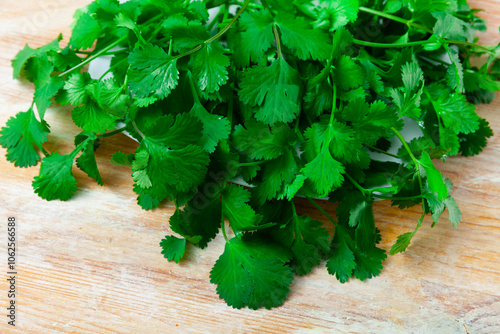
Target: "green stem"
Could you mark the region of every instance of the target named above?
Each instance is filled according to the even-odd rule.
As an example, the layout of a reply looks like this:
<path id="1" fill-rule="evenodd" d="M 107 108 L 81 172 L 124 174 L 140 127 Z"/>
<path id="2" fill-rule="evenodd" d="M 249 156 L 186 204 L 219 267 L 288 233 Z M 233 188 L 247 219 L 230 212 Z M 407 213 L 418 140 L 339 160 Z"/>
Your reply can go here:
<path id="1" fill-rule="evenodd" d="M 394 158 L 395 158 L 399 159 L 400 158 L 396 155 L 380 149 L 376 147 L 369 145 L 365 145 L 365 146 L 374 151 L 390 156 Z"/>
<path id="2" fill-rule="evenodd" d="M 382 199 L 393 200 L 403 200 L 401 201 L 408 200 L 413 200 L 419 198 L 423 198 L 423 196 L 421 195 L 412 196 L 408 197 L 399 197 L 389 196 L 372 193 L 372 196 L 375 197 Z"/>
<path id="3" fill-rule="evenodd" d="M 74 159 L 79 152 L 82 151 L 84 147 L 88 142 L 91 138 L 92 137 L 88 137 L 80 143 L 70 154 L 71 158 Z"/>
<path id="4" fill-rule="evenodd" d="M 214 18 L 207 26 L 207 30 L 210 31 L 211 31 L 215 24 L 217 24 L 221 17 L 222 16 L 224 16 L 224 14 L 227 10 L 227 6 L 226 5 L 222 5 Z"/>
<path id="5" fill-rule="evenodd" d="M 418 181 L 421 194 L 423 193 L 423 184 L 421 175 L 420 170 L 420 164 L 419 162 L 413 154 L 411 150 L 406 141 L 399 131 L 393 127 L 391 127 L 391 129 L 396 135 L 399 139 L 405 148 L 412 160 L 416 167 Z M 425 201 L 422 201 L 423 218 L 425 215 Z"/>
<path id="6" fill-rule="evenodd" d="M 258 160 L 260 161 L 256 161 L 244 163 L 240 163 L 239 167 L 248 167 L 255 166 L 263 164 L 267 162 L 267 160 Z"/>
<path id="7" fill-rule="evenodd" d="M 405 19 L 386 13 L 382 12 L 369 8 L 361 6 L 359 8 L 360 11 L 386 18 L 415 28 L 420 29 L 428 33 L 433 33 L 433 31 L 424 26 L 421 25 Z"/>
<path id="8" fill-rule="evenodd" d="M 122 132 L 126 130 L 124 129 L 127 127 L 123 127 L 116 130 L 106 133 L 98 135 L 96 136 L 99 138 L 104 138 L 112 136 Z"/>
<path id="9" fill-rule="evenodd" d="M 107 74 L 114 70 L 114 69 L 120 65 L 124 62 L 128 61 L 128 58 L 125 58 L 120 61 L 107 69 L 101 76 L 98 81 L 101 81 L 106 75 Z"/>
<path id="10" fill-rule="evenodd" d="M 99 57 L 111 49 L 118 45 L 128 37 L 125 36 L 121 38 L 100 51 L 91 57 L 88 58 L 79 64 L 64 72 L 58 75 L 59 79 L 70 73 L 84 66 L 93 60 Z"/>
<path id="11" fill-rule="evenodd" d="M 310 202 L 326 217 L 332 222 L 334 226 L 338 224 L 337 223 L 324 209 L 315 202 L 312 198 L 308 197 L 306 197 L 309 201 Z"/>
<path id="12" fill-rule="evenodd" d="M 270 14 L 274 21 L 275 16 L 271 9 L 266 0 L 261 0 L 263 6 Z"/>
<path id="13" fill-rule="evenodd" d="M 246 8 L 250 2 L 252 0 L 246 0 L 245 2 L 240 9 L 235 15 L 229 24 L 224 28 L 217 34 L 211 38 L 204 42 L 204 44 L 209 44 L 217 39 L 227 32 L 236 21 Z"/>
<path id="14" fill-rule="evenodd" d="M 279 34 L 277 30 L 277 25 L 275 24 L 274 23 L 272 29 L 275 37 L 277 49 L 277 53 L 279 58 L 283 57 L 282 56 L 281 46 L 281 42 Z"/>
<path id="15" fill-rule="evenodd" d="M 192 77 L 192 74 L 189 70 L 188 73 L 188 78 L 189 83 L 195 103 L 201 104 L 201 102 L 199 98 L 197 90 Z"/>
<path id="16" fill-rule="evenodd" d="M 229 237 L 228 239 L 225 228 L 225 220 L 224 215 L 221 214 L 221 227 L 224 238 L 227 241 L 225 242 L 229 241 Z"/>
<path id="17" fill-rule="evenodd" d="M 354 43 L 360 45 L 371 47 L 384 48 L 401 48 L 428 44 L 431 42 L 425 41 L 417 41 L 405 43 L 379 43 L 364 41 L 356 39 L 353 39 Z"/>
<path id="18" fill-rule="evenodd" d="M 371 191 L 362 187 L 359 183 L 354 180 L 349 174 L 345 173 L 346 178 L 359 190 L 364 194 L 368 193 L 369 195 L 371 192 Z"/>
<path id="19" fill-rule="evenodd" d="M 145 136 L 142 132 L 138 127 L 134 120 L 132 120 L 131 123 L 138 134 L 139 134 L 144 140 Z"/>
<path id="20" fill-rule="evenodd" d="M 332 80 L 333 92 L 332 109 L 329 122 L 329 125 L 332 126 L 334 118 L 335 111 L 336 111 L 337 93 L 336 85 L 333 82 L 333 80 Z"/>

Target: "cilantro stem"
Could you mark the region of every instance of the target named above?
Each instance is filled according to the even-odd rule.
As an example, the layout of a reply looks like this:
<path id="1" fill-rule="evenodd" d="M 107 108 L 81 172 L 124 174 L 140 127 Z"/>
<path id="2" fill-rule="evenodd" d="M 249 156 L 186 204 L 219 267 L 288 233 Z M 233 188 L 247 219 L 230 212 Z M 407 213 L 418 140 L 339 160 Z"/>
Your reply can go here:
<path id="1" fill-rule="evenodd" d="M 332 82 L 333 96 L 332 105 L 332 109 L 329 122 L 329 125 L 332 126 L 334 118 L 335 111 L 336 111 L 337 93 L 336 85 L 333 83 Z"/>
<path id="2" fill-rule="evenodd" d="M 441 131 L 442 123 L 441 118 L 438 111 L 438 107 L 437 109 L 435 103 L 432 98 L 432 97 L 426 88 L 424 86 L 424 90 L 423 90 L 429 100 L 435 111 L 438 122 L 439 128 Z"/>
<path id="3" fill-rule="evenodd" d="M 417 41 L 405 43 L 379 43 L 364 41 L 356 39 L 353 39 L 354 43 L 360 45 L 371 47 L 384 48 L 401 48 L 406 47 L 417 46 L 431 43 L 427 41 Z"/>
<path id="4" fill-rule="evenodd" d="M 139 134 L 144 140 L 145 136 L 142 132 L 137 126 L 134 120 L 132 120 L 131 123 L 138 134 Z"/>
<path id="5" fill-rule="evenodd" d="M 306 197 L 309 201 L 312 204 L 326 217 L 332 222 L 335 227 L 337 224 L 337 223 L 322 207 L 318 205 L 315 200 L 309 197 Z"/>
<path id="6" fill-rule="evenodd" d="M 127 36 L 124 36 L 100 51 L 94 55 L 81 62 L 81 63 L 62 73 L 57 76 L 61 78 L 70 73 L 84 66 L 93 60 L 101 56 L 105 53 L 113 48 L 118 45 L 125 40 L 126 40 Z"/>
<path id="7" fill-rule="evenodd" d="M 220 32 L 204 42 L 204 44 L 209 44 L 217 39 L 226 33 L 237 20 L 249 4 L 251 0 L 246 0 L 245 2 L 227 26 L 223 28 Z"/>
<path id="8" fill-rule="evenodd" d="M 360 6 L 359 9 L 360 11 L 368 13 L 382 17 L 404 24 L 410 27 L 411 26 L 418 29 L 422 30 L 428 33 L 433 33 L 433 31 L 422 25 L 415 23 L 410 20 L 407 20 L 403 18 L 393 15 L 362 6 Z"/>
<path id="9" fill-rule="evenodd" d="M 115 135 L 124 131 L 126 127 L 123 127 L 116 130 L 106 133 L 98 135 L 96 136 L 99 138 L 104 138 L 109 137 Z"/>
<path id="10" fill-rule="evenodd" d="M 271 9 L 266 0 L 261 0 L 261 2 L 263 6 L 270 14 L 274 21 L 275 17 L 275 16 Z"/>
<path id="11" fill-rule="evenodd" d="M 400 158 L 396 155 L 380 149 L 376 147 L 369 145 L 364 145 L 367 147 L 372 150 L 392 157 L 395 158 L 399 159 Z"/>
<path id="12" fill-rule="evenodd" d="M 198 95 L 198 92 L 195 85 L 193 80 L 191 71 L 188 71 L 188 74 L 187 74 L 190 87 L 192 92 L 193 98 L 195 101 L 195 103 L 201 104 L 201 102 Z"/>
<path id="13" fill-rule="evenodd" d="M 228 239 L 225 228 L 225 218 L 223 214 L 221 214 L 221 227 L 224 238 L 227 241 L 225 242 L 229 241 L 229 237 Z"/>
<path id="14" fill-rule="evenodd" d="M 225 16 L 224 15 L 227 10 L 227 7 L 224 3 L 220 8 L 218 12 L 214 18 L 207 26 L 207 30 L 210 31 L 211 31 L 215 24 L 219 21 L 221 16 Z"/>
<path id="15" fill-rule="evenodd" d="M 277 51 L 278 57 L 281 58 L 282 58 L 281 43 L 281 42 L 278 31 L 277 30 L 277 25 L 278 24 L 274 23 L 272 28 L 274 36 L 275 36 Z"/>
<path id="16" fill-rule="evenodd" d="M 371 190 L 366 189 L 364 188 L 349 175 L 349 174 L 346 173 L 344 174 L 351 183 L 359 190 L 364 194 L 362 195 L 369 193 L 367 194 L 371 194 Z"/>
<path id="17" fill-rule="evenodd" d="M 372 193 L 372 196 L 375 197 L 382 199 L 393 200 L 413 200 L 419 198 L 423 198 L 423 195 L 418 195 L 406 197 L 384 196 L 386 195 L 384 195 Z"/>
<path id="18" fill-rule="evenodd" d="M 391 127 L 391 129 L 396 135 L 399 139 L 405 148 L 416 167 L 417 174 L 421 195 L 423 192 L 423 184 L 421 175 L 420 170 L 420 164 L 419 162 L 413 154 L 413 153 L 408 145 L 406 141 L 399 131 L 393 127 Z M 422 201 L 422 206 L 423 214 L 425 217 L 425 201 Z M 422 219 L 423 221 L 423 216 Z"/>
<path id="19" fill-rule="evenodd" d="M 111 66 L 103 73 L 99 79 L 100 82 L 106 75 L 112 71 L 117 67 L 123 63 L 123 62 L 128 61 L 128 58 L 125 58 L 120 61 L 112 66 Z"/>
<path id="20" fill-rule="evenodd" d="M 239 166 L 242 167 L 248 167 L 255 166 L 263 164 L 267 162 L 266 160 L 258 160 L 260 161 L 256 161 L 244 163 L 240 163 Z"/>

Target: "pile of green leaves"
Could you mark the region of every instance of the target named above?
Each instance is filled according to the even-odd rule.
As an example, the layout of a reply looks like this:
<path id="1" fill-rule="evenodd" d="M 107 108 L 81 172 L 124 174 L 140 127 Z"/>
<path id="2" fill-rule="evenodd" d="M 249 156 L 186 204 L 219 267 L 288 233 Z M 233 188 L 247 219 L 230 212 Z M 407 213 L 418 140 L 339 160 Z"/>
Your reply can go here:
<path id="1" fill-rule="evenodd" d="M 381 239 L 371 207 L 375 199 L 386 199 L 403 209 L 421 204 L 422 214 L 414 230 L 399 236 L 389 253 L 403 252 L 429 213 L 435 225 L 446 208 L 452 226 L 459 224 L 461 214 L 452 195 L 452 183 L 435 168 L 431 159 L 443 159 L 459 154 L 469 157 L 482 151 L 492 133 L 487 121 L 476 114 L 474 104 L 489 103 L 500 88 L 500 46 L 475 45 L 475 32 L 487 29 L 485 23 L 464 0 L 435 1 L 421 0 L 321 0 L 315 4 L 309 0 L 283 0 L 241 1 L 131 0 L 120 5 L 117 0 L 98 0 L 76 12 L 69 45 L 60 47 L 62 36 L 39 48 L 24 47 L 12 62 L 15 78 L 22 75 L 36 85 L 32 107 L 12 117 L 1 131 L 0 144 L 7 149 L 7 159 L 20 167 L 35 166 L 43 153 L 39 175 L 32 182 L 35 193 L 46 200 L 69 200 L 78 189 L 72 173 L 73 162 L 99 184 L 103 184 L 95 157 L 100 141 L 125 130 L 139 142 L 135 153 L 117 152 L 111 157 L 113 164 L 130 167 L 138 204 L 148 211 L 167 201 L 173 201 L 177 209 L 170 219 L 170 227 L 178 236 L 167 236 L 160 243 L 166 258 L 179 262 L 190 244 L 203 249 L 222 230 L 227 245 L 210 273 L 220 297 L 233 307 L 270 308 L 283 304 L 295 275 L 305 275 L 325 259 L 328 272 L 344 283 L 352 276 L 363 281 L 379 274 L 387 253 L 377 245 Z M 75 149 L 67 154 L 46 151 L 43 146 L 50 132 L 44 114 L 54 101 L 61 105 L 73 105 L 72 120 L 83 130 L 75 139 Z M 334 225 L 333 237 L 320 221 L 296 213 L 293 199 L 300 194 L 310 200 Z M 111 57 L 110 69 L 99 78 L 93 78 L 84 70 L 90 61 L 102 56 Z M 323 196 L 338 204 L 336 218 L 330 217 L 314 200 Z M 419 125 L 421 136 L 407 141 L 401 133 L 405 122 Z M 472 66 L 471 58 L 482 56 L 488 60 L 480 67 Z M 402 143 L 400 151 L 388 152 L 392 138 Z M 251 188 L 233 183 L 237 179 L 245 181 Z"/>

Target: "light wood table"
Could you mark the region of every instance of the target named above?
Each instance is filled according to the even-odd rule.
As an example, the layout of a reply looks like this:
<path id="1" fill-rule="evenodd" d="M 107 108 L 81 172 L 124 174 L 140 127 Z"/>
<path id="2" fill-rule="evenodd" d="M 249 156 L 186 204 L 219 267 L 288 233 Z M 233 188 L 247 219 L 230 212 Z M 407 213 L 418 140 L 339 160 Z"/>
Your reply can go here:
<path id="1" fill-rule="evenodd" d="M 129 168 L 116 167 L 109 163 L 110 154 L 118 150 L 132 152 L 137 144 L 122 134 L 103 141 L 97 158 L 106 187 L 100 187 L 75 167 L 79 189 L 75 197 L 67 202 L 43 200 L 33 193 L 30 182 L 38 172 L 39 166 L 27 169 L 16 168 L 4 159 L 5 149 L 0 149 L 0 240 L 2 277 L 6 270 L 6 222 L 8 216 L 15 216 L 18 223 L 18 327 L 14 330 L 5 323 L 7 283 L 3 277 L 0 284 L 0 333 L 284 333 L 500 333 L 500 136 L 491 137 L 486 151 L 474 158 L 455 157 L 438 165 L 455 184 L 454 195 L 463 213 L 463 222 L 454 230 L 445 218 L 432 230 L 428 217 L 406 253 L 389 257 L 380 276 L 364 282 L 354 280 L 342 285 L 321 266 L 305 277 L 296 277 L 285 305 L 272 310 L 232 309 L 219 299 L 209 279 L 209 271 L 223 249 L 223 239 L 220 235 L 203 251 L 190 247 L 188 257 L 180 264 L 167 262 L 160 253 L 159 241 L 170 232 L 168 220 L 173 211 L 172 205 L 168 203 L 153 211 L 143 211 L 136 205 Z M 74 10 L 90 1 L 37 0 L 2 0 L 0 10 L 0 125 L 4 125 L 8 118 L 29 108 L 33 93 L 33 86 L 26 81 L 12 80 L 10 61 L 27 42 L 34 48 L 51 41 L 61 32 L 67 39 Z M 375 204 L 376 223 L 382 233 L 381 247 L 388 250 L 399 234 L 413 229 L 420 214 L 419 208 L 403 211 L 391 207 L 387 200 Z M 71 152 L 73 136 L 80 130 L 72 124 L 68 108 L 54 107 L 47 112 L 47 120 L 52 129 L 47 146 L 48 151 Z M 499 43 L 500 0 L 471 1 L 473 7 L 488 8 L 479 15 L 488 19 L 489 31 L 481 36 L 482 43 Z M 479 114 L 488 119 L 496 134 L 500 134 L 500 94 L 495 103 L 478 107 Z M 299 200 L 297 204 L 301 213 L 320 220 L 325 218 L 307 203 Z M 333 214 L 334 206 L 323 204 L 326 210 Z"/>

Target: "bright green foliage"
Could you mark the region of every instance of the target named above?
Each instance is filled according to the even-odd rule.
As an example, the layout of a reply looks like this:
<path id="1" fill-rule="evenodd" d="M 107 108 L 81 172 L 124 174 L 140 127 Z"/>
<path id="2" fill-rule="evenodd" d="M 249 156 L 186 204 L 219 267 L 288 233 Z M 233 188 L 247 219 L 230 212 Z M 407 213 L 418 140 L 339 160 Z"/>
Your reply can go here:
<path id="1" fill-rule="evenodd" d="M 36 119 L 33 109 L 30 108 L 27 112 L 20 112 L 14 117 L 10 118 L 0 132 L 0 145 L 7 149 L 7 159 L 11 162 L 20 167 L 27 167 L 36 165 L 39 158 L 36 148 L 41 148 L 42 144 L 47 140 L 47 135 L 49 131 L 47 125 L 44 121 L 41 122 Z"/>
<path id="2" fill-rule="evenodd" d="M 212 114 L 207 111 L 200 103 L 195 103 L 191 109 L 190 114 L 195 116 L 201 123 L 203 128 L 200 143 L 203 149 L 210 153 L 214 151 L 217 145 L 220 141 L 228 138 L 230 134 L 231 130 L 229 121 L 224 117 L 216 114 Z"/>
<path id="3" fill-rule="evenodd" d="M 84 147 L 81 154 L 76 161 L 76 165 L 82 170 L 90 177 L 94 179 L 99 185 L 104 185 L 96 162 L 95 154 L 94 149 L 95 139 L 87 141 Z"/>
<path id="4" fill-rule="evenodd" d="M 76 180 L 73 176 L 71 170 L 72 169 L 74 156 L 72 154 L 66 155 L 60 155 L 57 153 L 52 153 L 52 154 L 43 158 L 40 170 L 39 175 L 35 177 L 32 183 L 33 188 L 38 195 L 44 199 L 49 200 L 58 199 L 65 201 L 72 197 L 77 188 L 76 184 Z"/>
<path id="5" fill-rule="evenodd" d="M 59 36 L 58 38 L 51 42 L 47 44 L 36 49 L 33 49 L 27 45 L 25 46 L 23 50 L 19 51 L 15 58 L 12 61 L 13 73 L 13 77 L 16 78 L 19 76 L 26 62 L 34 57 L 39 58 L 47 54 L 51 51 L 56 51 L 60 49 L 59 44 L 60 39 L 63 37 Z"/>
<path id="6" fill-rule="evenodd" d="M 452 159 L 454 155 L 472 156 L 481 152 L 493 134 L 488 122 L 477 115 L 475 104 L 490 103 L 500 89 L 500 46 L 476 46 L 475 31 L 486 31 L 486 23 L 465 1 L 387 0 L 383 1 L 333 0 L 201 1 L 165 0 L 96 0 L 75 13 L 71 34 L 60 48 L 61 36 L 39 48 L 24 47 L 12 61 L 14 79 L 21 76 L 34 84 L 33 104 L 7 121 L 0 131 L 0 145 L 6 149 L 7 160 L 20 167 L 34 166 L 40 159 L 39 151 L 44 154 L 39 173 L 32 182 L 35 193 L 48 200 L 69 200 L 78 189 L 72 171 L 73 163 L 101 186 L 106 182 L 102 159 L 110 159 L 117 172 L 130 173 L 138 205 L 147 210 L 175 207 L 175 211 L 167 220 L 176 237 L 168 235 L 159 243 L 167 261 L 182 261 L 189 243 L 204 250 L 214 237 L 226 240 L 225 250 L 211 270 L 211 281 L 217 285 L 217 294 L 234 308 L 279 307 L 285 300 L 295 275 L 306 275 L 324 260 L 328 271 L 343 283 L 352 277 L 362 280 L 379 275 L 389 247 L 377 247 L 383 237 L 378 229 L 373 204 L 379 197 L 402 209 L 419 206 L 422 214 L 414 229 L 402 233 L 390 249 L 392 255 L 405 251 L 421 226 L 442 222 L 444 210 L 452 226 L 457 227 L 462 215 L 452 194 L 452 184 L 435 166 L 433 159 Z M 48 116 L 54 103 L 69 106 L 73 123 L 84 130 L 75 136 L 74 150 L 64 155 L 50 151 L 57 138 L 49 138 Z M 295 197 L 305 197 L 328 218 L 321 222 L 295 210 Z M 109 149 L 108 137 L 117 135 L 114 146 L 124 144 L 129 151 L 100 156 L 100 144 Z M 325 196 L 336 205 L 337 222 L 314 201 Z M 106 73 L 88 73 L 92 60 L 111 60 Z M 413 128 L 420 136 L 408 140 L 406 129 Z M 131 140 L 119 133 L 123 132 L 138 142 L 131 154 Z"/>
<path id="7" fill-rule="evenodd" d="M 226 302 L 229 306 L 240 308 L 246 305 L 253 310 L 262 307 L 269 309 L 283 304 L 289 291 L 289 287 L 293 280 L 292 270 L 286 263 L 290 258 L 290 254 L 283 248 L 268 241 L 255 238 L 250 238 L 244 241 L 237 238 L 232 238 L 226 244 L 224 252 L 216 262 L 211 272 L 211 282 L 217 284 L 217 292 Z"/>
<path id="8" fill-rule="evenodd" d="M 162 247 L 162 252 L 161 252 L 164 256 L 166 258 L 170 261 L 174 260 L 177 264 L 181 260 L 185 253 L 186 245 L 186 238 L 178 238 L 174 236 L 166 236 L 160 243 L 161 249 Z"/>
<path id="9" fill-rule="evenodd" d="M 424 77 L 422 71 L 416 63 L 407 63 L 402 68 L 402 78 L 404 86 L 404 89 L 392 89 L 391 94 L 400 116 L 404 116 L 416 119 L 420 116 L 421 112 L 419 106 L 423 88 Z"/>
<path id="10" fill-rule="evenodd" d="M 295 214 L 293 216 L 285 227 L 281 226 L 274 229 L 273 238 L 274 238 L 292 251 L 294 255 L 294 259 L 291 263 L 291 265 L 297 275 L 305 275 L 311 271 L 313 267 L 319 264 L 321 259 L 321 254 L 327 255 L 330 249 L 329 232 L 322 227 L 322 223 L 317 220 L 313 220 L 307 216 L 299 216 Z"/>
<path id="11" fill-rule="evenodd" d="M 276 21 L 280 29 L 282 36 L 283 44 L 291 49 L 292 51 L 299 59 L 304 60 L 310 59 L 321 60 L 327 59 L 331 51 L 332 46 L 329 43 L 329 38 L 322 30 L 314 29 L 311 26 L 303 17 L 295 17 L 291 15 L 281 14 L 277 16 Z"/>
<path id="12" fill-rule="evenodd" d="M 263 228 L 257 225 L 262 221 L 262 216 L 255 213 L 251 206 L 247 204 L 250 199 L 250 192 L 244 188 L 231 184 L 226 187 L 222 193 L 222 213 L 228 220 L 232 228 L 236 235 L 241 236 L 242 231 L 248 231 Z"/>
<path id="13" fill-rule="evenodd" d="M 283 154 L 283 151 L 288 147 L 294 144 L 296 140 L 294 133 L 287 125 L 280 124 L 270 127 L 254 120 L 252 120 L 243 125 L 238 125 L 235 129 L 233 135 L 233 139 L 236 149 L 249 156 L 250 158 L 259 160 L 264 159 L 268 160 L 276 158 Z"/>
<path id="14" fill-rule="evenodd" d="M 221 86 L 227 82 L 228 78 L 228 73 L 227 68 L 230 63 L 228 56 L 224 55 L 222 47 L 217 43 L 211 43 L 206 46 L 199 52 L 194 55 L 192 65 L 194 78 L 195 78 L 201 91 L 208 93 L 213 93 L 219 90 Z"/>
<path id="15" fill-rule="evenodd" d="M 281 57 L 274 61 L 268 66 L 256 66 L 247 70 L 244 77 L 241 82 L 239 96 L 243 103 L 247 104 L 255 108 L 255 118 L 260 121 L 266 124 L 272 125 L 278 122 L 288 123 L 294 120 L 300 111 L 298 101 L 300 89 L 300 82 L 299 73 L 294 69 Z"/>
<path id="16" fill-rule="evenodd" d="M 177 86 L 179 77 L 179 72 L 177 68 L 177 59 L 169 55 L 159 47 L 149 44 L 141 48 L 137 48 L 132 51 L 129 57 L 130 70 L 128 72 L 129 86 L 133 94 L 139 97 L 146 97 L 153 96 L 161 99 L 167 97 L 173 89 Z"/>

